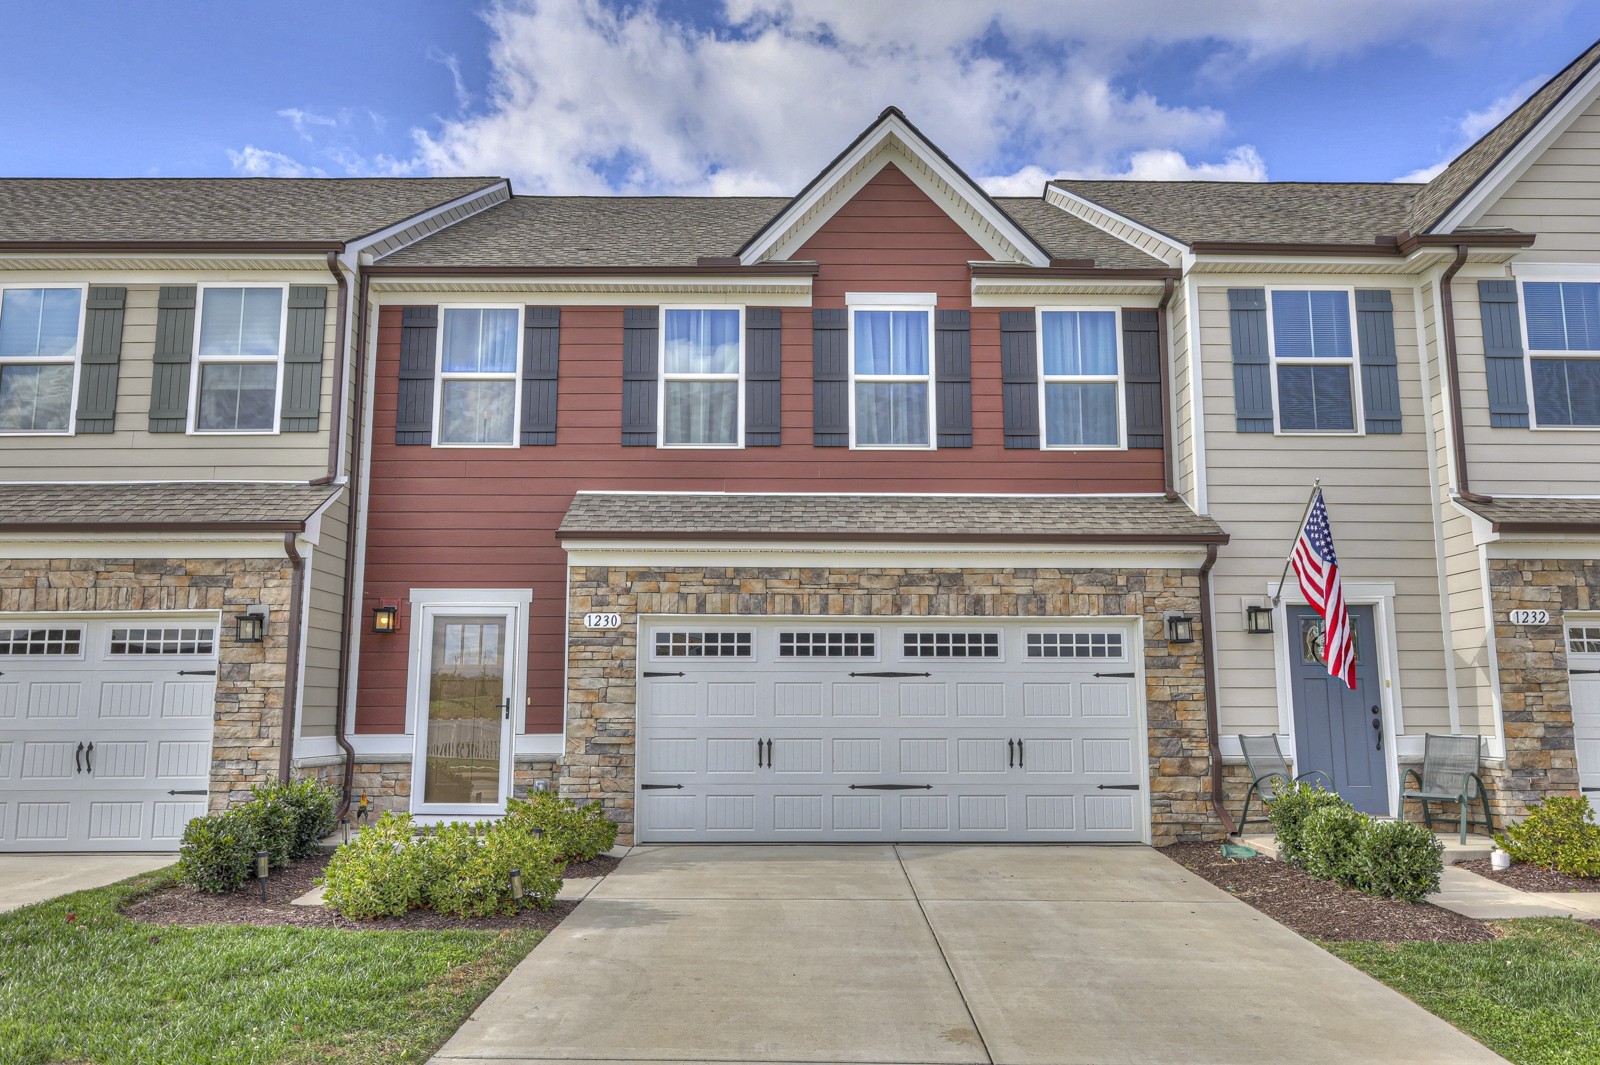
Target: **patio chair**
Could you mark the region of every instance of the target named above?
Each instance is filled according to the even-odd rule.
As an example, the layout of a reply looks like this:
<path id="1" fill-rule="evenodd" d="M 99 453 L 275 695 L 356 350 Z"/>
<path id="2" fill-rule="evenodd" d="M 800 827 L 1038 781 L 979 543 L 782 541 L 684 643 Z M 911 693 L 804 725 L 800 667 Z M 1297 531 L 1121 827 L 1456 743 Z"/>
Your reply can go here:
<path id="1" fill-rule="evenodd" d="M 1486 790 L 1478 771 L 1480 767 L 1480 739 L 1475 736 L 1457 736 L 1427 733 L 1425 737 L 1424 759 L 1420 774 L 1415 768 L 1407 768 L 1403 778 L 1402 804 L 1406 798 L 1421 801 L 1425 824 L 1432 830 L 1430 802 L 1453 802 L 1458 804 L 1460 841 L 1465 845 L 1469 825 L 1480 825 L 1492 836 L 1494 829 Z M 1474 800 L 1481 803 L 1483 818 L 1482 822 L 1468 820 Z M 1406 790 L 1406 784 L 1415 777 L 1416 790 Z"/>
<path id="2" fill-rule="evenodd" d="M 1242 836 L 1249 821 L 1248 813 L 1252 799 L 1259 796 L 1263 810 L 1276 798 L 1280 790 L 1286 788 L 1292 783 L 1313 779 L 1325 789 L 1332 790 L 1331 780 L 1323 772 L 1315 770 L 1292 777 L 1289 766 L 1281 751 L 1276 735 L 1254 736 L 1238 735 L 1238 739 L 1245 758 L 1251 781 L 1237 828 L 1236 834 Z M 1263 816 L 1258 822 L 1267 821 Z"/>

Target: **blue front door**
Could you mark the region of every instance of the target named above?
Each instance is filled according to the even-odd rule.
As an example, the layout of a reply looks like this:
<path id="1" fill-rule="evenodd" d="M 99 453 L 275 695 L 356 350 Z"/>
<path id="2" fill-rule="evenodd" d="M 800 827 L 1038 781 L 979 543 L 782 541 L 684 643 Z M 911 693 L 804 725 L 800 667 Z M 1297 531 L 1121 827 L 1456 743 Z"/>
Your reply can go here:
<path id="1" fill-rule="evenodd" d="M 1356 690 L 1329 675 L 1322 657 L 1323 621 L 1310 607 L 1290 607 L 1287 612 L 1295 743 L 1298 759 L 1293 771 L 1298 775 L 1316 770 L 1326 774 L 1341 797 L 1363 812 L 1383 816 L 1390 815 L 1390 796 L 1378 670 L 1373 608 L 1369 606 L 1348 607 L 1356 639 Z"/>

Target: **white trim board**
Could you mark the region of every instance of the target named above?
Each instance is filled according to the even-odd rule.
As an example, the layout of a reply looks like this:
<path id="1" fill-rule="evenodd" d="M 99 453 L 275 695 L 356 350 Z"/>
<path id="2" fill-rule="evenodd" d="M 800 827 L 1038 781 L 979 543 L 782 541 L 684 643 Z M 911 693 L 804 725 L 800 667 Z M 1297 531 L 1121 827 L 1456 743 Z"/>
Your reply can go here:
<path id="1" fill-rule="evenodd" d="M 918 543 L 901 544 L 841 543 L 693 542 L 665 544 L 655 541 L 630 541 L 622 539 L 566 542 L 569 566 L 727 566 L 733 557 L 742 565 L 776 568 L 818 565 L 865 569 L 907 566 L 982 569 L 1031 568 L 1197 568 L 1205 560 L 1205 547 L 1178 545 L 1165 549 L 1142 545 L 1119 549 L 1116 545 L 986 544 L 947 546 Z"/>

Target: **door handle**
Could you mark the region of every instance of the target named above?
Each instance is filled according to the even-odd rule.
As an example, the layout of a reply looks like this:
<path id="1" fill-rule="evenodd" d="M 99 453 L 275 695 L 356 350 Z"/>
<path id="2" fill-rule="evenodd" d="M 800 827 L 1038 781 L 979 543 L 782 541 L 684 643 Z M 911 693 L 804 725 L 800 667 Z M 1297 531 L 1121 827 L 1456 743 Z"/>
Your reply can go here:
<path id="1" fill-rule="evenodd" d="M 92 756 L 95 746 L 94 742 L 90 740 L 85 751 L 85 763 L 87 771 L 92 775 L 93 773 Z"/>
<path id="2" fill-rule="evenodd" d="M 757 757 L 757 768 L 764 767 L 763 754 L 763 741 L 758 738 L 755 742 Z"/>
<path id="3" fill-rule="evenodd" d="M 1008 768 L 1015 767 L 1015 741 L 1008 738 Z"/>
<path id="4" fill-rule="evenodd" d="M 81 760 L 84 749 L 84 743 L 79 740 L 75 753 L 75 773 L 82 773 L 82 767 Z"/>
<path id="5" fill-rule="evenodd" d="M 767 768 L 774 768 L 773 743 L 772 739 L 766 740 Z"/>
<path id="6" fill-rule="evenodd" d="M 504 719 L 508 721 L 511 720 L 511 700 L 509 696 L 504 701 Z"/>
<path id="7" fill-rule="evenodd" d="M 1374 716 L 1371 722 L 1373 728 L 1376 734 L 1376 750 L 1383 751 L 1383 737 L 1380 706 L 1375 705 L 1370 708 Z"/>
<path id="8" fill-rule="evenodd" d="M 1025 768 L 1025 760 L 1024 741 L 1020 737 L 1017 741 L 1018 768 Z"/>

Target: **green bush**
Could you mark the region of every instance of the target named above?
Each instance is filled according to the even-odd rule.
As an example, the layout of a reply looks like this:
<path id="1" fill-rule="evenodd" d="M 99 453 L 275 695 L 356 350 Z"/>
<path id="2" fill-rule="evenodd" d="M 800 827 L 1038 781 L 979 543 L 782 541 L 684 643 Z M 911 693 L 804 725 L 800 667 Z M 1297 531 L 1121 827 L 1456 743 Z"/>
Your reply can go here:
<path id="1" fill-rule="evenodd" d="M 292 812 L 293 826 L 289 837 L 287 850 L 288 860 L 298 860 L 316 855 L 321 840 L 330 835 L 338 824 L 336 818 L 337 796 L 335 791 L 312 780 L 301 779 L 290 782 L 274 782 L 257 786 L 252 790 L 253 802 L 275 802 Z"/>
<path id="2" fill-rule="evenodd" d="M 258 850 L 267 850 L 270 867 L 282 867 L 290 861 L 294 846 L 297 819 L 296 810 L 278 795 L 254 798 L 239 805 L 232 811 L 250 823 Z"/>
<path id="3" fill-rule="evenodd" d="M 1349 886 L 1357 886 L 1358 857 L 1369 818 L 1342 801 L 1335 804 L 1324 805 L 1312 810 L 1301 825 L 1302 868 L 1312 876 Z"/>
<path id="4" fill-rule="evenodd" d="M 1273 826 L 1277 842 L 1279 860 L 1293 867 L 1304 868 L 1305 854 L 1302 839 L 1306 820 L 1318 809 L 1347 805 L 1338 795 L 1303 782 L 1298 782 L 1283 790 L 1268 806 L 1268 816 Z"/>
<path id="5" fill-rule="evenodd" d="M 198 890 L 213 893 L 227 893 L 237 890 L 252 873 L 257 846 L 255 822 L 239 808 L 222 814 L 195 818 L 186 826 L 180 845 L 179 876 L 185 885 Z"/>
<path id="6" fill-rule="evenodd" d="M 332 856 L 320 882 L 325 886 L 325 904 L 348 917 L 359 919 L 400 916 L 423 905 L 429 873 L 427 840 L 413 836 L 410 816 L 384 813 L 376 823 L 360 831 Z"/>
<path id="7" fill-rule="evenodd" d="M 1365 817 L 1354 862 L 1353 885 L 1368 894 L 1416 903 L 1439 889 L 1442 866 L 1443 845 L 1428 828 L 1420 824 L 1401 821 L 1380 821 Z"/>
<path id="8" fill-rule="evenodd" d="M 518 904 L 511 894 L 510 874 L 513 869 L 520 869 L 524 892 L 522 904 L 544 909 L 552 904 L 561 886 L 560 864 L 550 845 L 517 821 L 445 824 L 435 828 L 425 840 L 428 872 L 424 898 L 426 905 L 435 911 L 469 918 L 516 912 Z"/>
<path id="9" fill-rule="evenodd" d="M 618 830 L 616 824 L 605 817 L 601 804 L 597 802 L 582 804 L 560 797 L 553 792 L 535 792 L 530 800 L 509 800 L 504 823 L 538 829 L 554 853 L 562 862 L 581 862 L 590 860 L 614 847 Z"/>
<path id="10" fill-rule="evenodd" d="M 1600 877 L 1600 828 L 1586 799 L 1575 797 L 1553 797 L 1530 805 L 1522 822 L 1508 825 L 1495 839 L 1513 860 L 1556 870 L 1573 877 Z"/>

